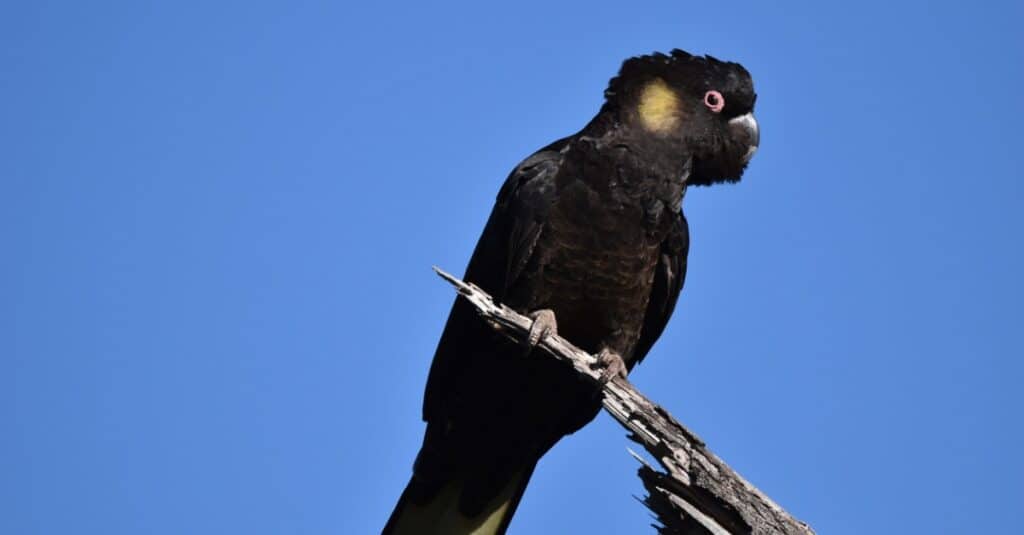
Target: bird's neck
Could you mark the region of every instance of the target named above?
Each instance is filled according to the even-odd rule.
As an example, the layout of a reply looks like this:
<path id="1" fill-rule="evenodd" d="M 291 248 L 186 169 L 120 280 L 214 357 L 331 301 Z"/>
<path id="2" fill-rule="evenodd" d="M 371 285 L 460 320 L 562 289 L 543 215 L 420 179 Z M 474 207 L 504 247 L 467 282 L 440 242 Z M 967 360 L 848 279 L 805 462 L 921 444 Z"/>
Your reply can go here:
<path id="1" fill-rule="evenodd" d="M 579 134 L 575 149 L 585 168 L 605 169 L 604 173 L 585 173 L 585 180 L 599 187 L 618 186 L 630 192 L 658 198 L 674 211 L 679 209 L 692 166 L 692 159 L 681 136 L 659 135 L 644 130 L 642 126 L 620 118 L 616 113 L 600 113 Z"/>

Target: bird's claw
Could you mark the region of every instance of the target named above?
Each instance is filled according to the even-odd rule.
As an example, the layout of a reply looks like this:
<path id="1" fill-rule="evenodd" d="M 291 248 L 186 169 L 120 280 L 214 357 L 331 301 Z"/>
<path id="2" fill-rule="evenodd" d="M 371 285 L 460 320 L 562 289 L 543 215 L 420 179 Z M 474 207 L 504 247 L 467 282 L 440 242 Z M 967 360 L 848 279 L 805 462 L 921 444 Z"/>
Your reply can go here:
<path id="1" fill-rule="evenodd" d="M 557 324 L 554 312 L 550 309 L 541 309 L 528 314 L 533 321 L 529 330 L 527 340 L 527 352 L 533 349 L 545 336 L 557 334 Z"/>
<path id="2" fill-rule="evenodd" d="M 602 386 L 617 376 L 623 380 L 627 379 L 628 368 L 620 355 L 612 350 L 604 347 L 596 356 L 596 361 L 591 367 L 595 369 L 601 369 L 600 383 Z"/>

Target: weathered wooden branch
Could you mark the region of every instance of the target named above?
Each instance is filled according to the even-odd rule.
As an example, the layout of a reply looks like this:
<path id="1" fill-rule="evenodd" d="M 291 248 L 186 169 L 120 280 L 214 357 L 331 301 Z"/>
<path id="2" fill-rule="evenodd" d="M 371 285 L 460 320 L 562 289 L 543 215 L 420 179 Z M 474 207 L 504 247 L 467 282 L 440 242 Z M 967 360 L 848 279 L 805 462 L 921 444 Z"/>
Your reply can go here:
<path id="1" fill-rule="evenodd" d="M 644 396 L 627 381 L 616 378 L 604 385 L 603 406 L 618 422 L 631 432 L 630 439 L 640 444 L 659 462 L 664 471 L 659 471 L 645 462 L 639 455 L 633 454 L 642 464 L 639 474 L 649 494 L 643 501 L 656 515 L 662 526 L 656 526 L 660 533 L 693 535 L 702 534 L 724 535 L 761 534 L 814 535 L 813 530 L 806 524 L 794 518 L 709 451 L 702 440 L 671 416 L 667 411 Z M 460 294 L 475 306 L 481 316 L 499 332 L 520 343 L 526 339 L 532 320 L 493 300 L 486 292 L 435 267 L 436 272 L 455 287 Z M 597 383 L 601 375 L 591 367 L 596 359 L 559 336 L 545 336 L 537 346 L 543 351 L 573 367 L 577 373 Z"/>

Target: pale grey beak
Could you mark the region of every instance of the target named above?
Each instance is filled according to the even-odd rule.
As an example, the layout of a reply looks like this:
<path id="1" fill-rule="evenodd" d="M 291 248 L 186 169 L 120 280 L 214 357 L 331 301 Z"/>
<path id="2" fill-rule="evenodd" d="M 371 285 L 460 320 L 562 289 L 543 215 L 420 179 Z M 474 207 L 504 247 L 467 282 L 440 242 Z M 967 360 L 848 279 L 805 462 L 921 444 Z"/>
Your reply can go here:
<path id="1" fill-rule="evenodd" d="M 729 120 L 728 124 L 736 139 L 747 144 L 748 149 L 743 159 L 744 163 L 748 163 L 758 149 L 759 143 L 759 127 L 757 122 L 752 113 L 748 113 Z"/>

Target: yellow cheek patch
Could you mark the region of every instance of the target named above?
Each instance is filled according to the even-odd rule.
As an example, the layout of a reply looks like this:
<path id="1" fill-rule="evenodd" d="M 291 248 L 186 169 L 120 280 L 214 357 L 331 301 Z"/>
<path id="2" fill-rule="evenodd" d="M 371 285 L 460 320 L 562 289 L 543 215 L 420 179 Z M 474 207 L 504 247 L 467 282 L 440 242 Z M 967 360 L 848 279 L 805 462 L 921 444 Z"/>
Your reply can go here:
<path id="1" fill-rule="evenodd" d="M 679 112 L 680 104 L 678 96 L 662 79 L 657 78 L 646 85 L 641 92 L 638 109 L 639 116 L 644 127 L 652 132 L 663 133 L 677 128 L 679 124 Z"/>

